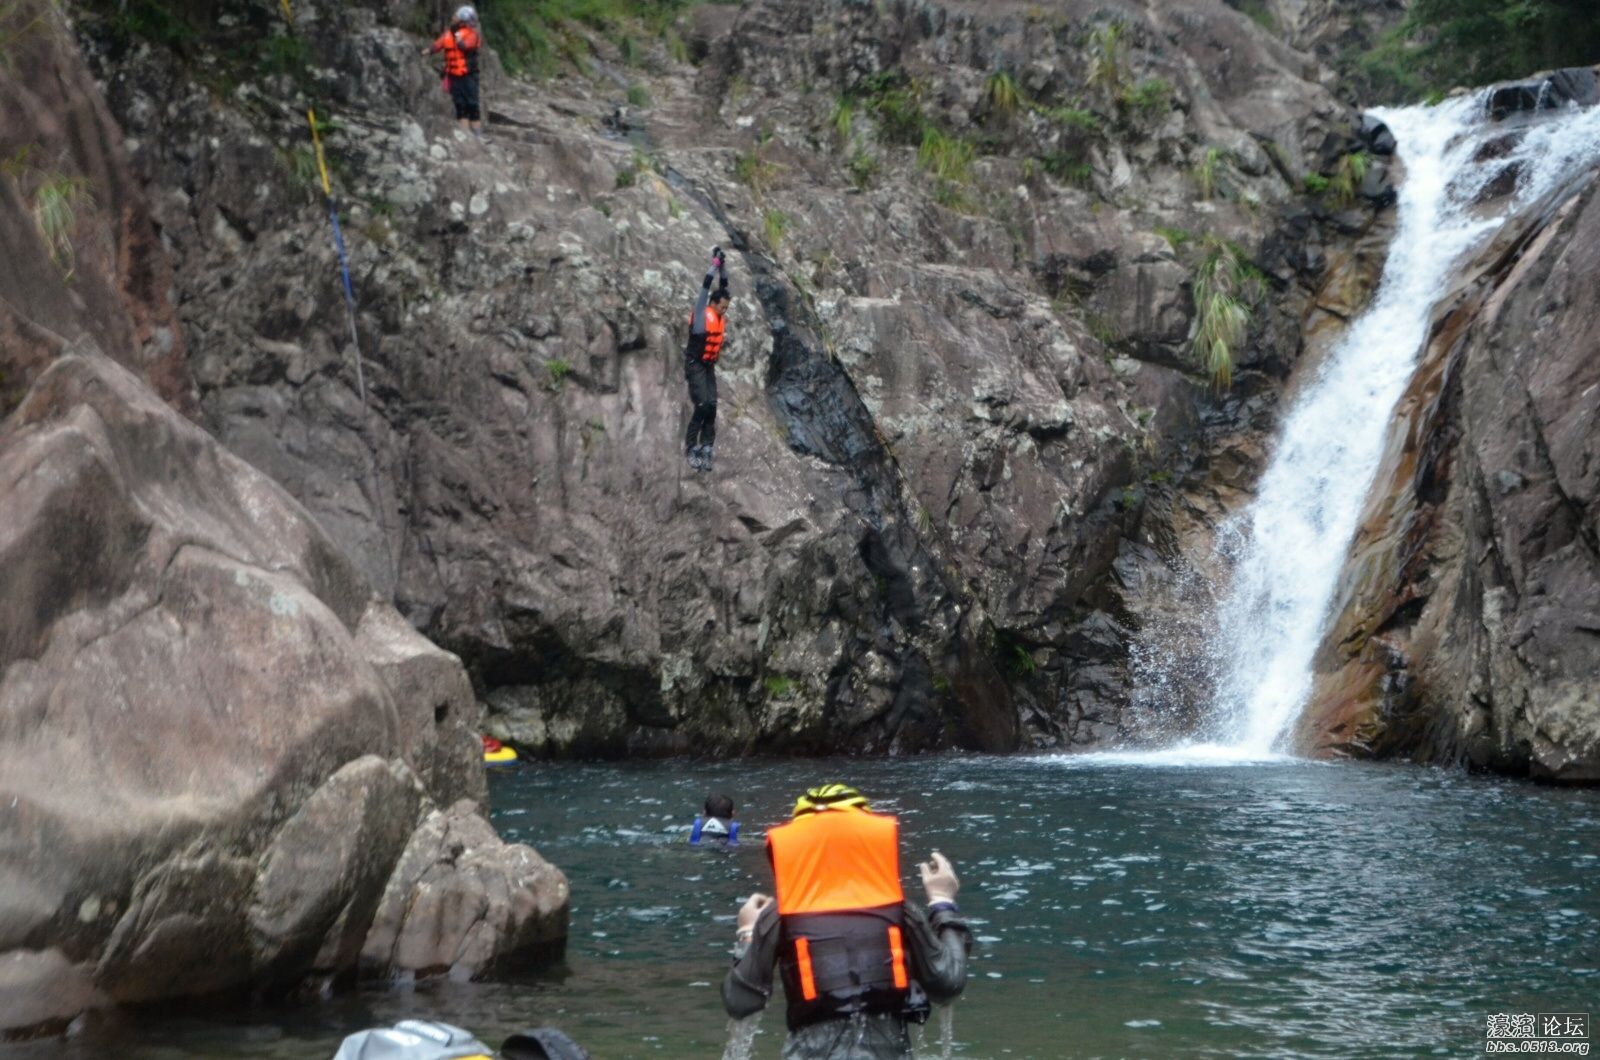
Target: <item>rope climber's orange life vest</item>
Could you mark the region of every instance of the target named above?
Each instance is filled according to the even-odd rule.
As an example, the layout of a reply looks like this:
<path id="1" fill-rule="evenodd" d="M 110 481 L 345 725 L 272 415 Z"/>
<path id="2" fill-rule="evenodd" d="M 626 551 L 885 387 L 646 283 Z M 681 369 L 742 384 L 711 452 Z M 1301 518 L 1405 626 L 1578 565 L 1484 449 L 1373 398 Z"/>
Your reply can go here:
<path id="1" fill-rule="evenodd" d="M 768 852 L 773 866 L 780 923 L 780 966 L 788 1004 L 787 1019 L 790 1030 L 815 1022 L 860 1013 L 897 1013 L 903 1010 L 911 982 L 903 928 L 903 901 L 898 858 L 898 824 L 895 818 L 852 807 L 809 813 L 767 831 Z"/>
<path id="2" fill-rule="evenodd" d="M 725 321 L 715 307 L 708 305 L 705 311 L 706 332 L 704 349 L 701 359 L 711 364 L 718 361 L 725 336 Z"/>

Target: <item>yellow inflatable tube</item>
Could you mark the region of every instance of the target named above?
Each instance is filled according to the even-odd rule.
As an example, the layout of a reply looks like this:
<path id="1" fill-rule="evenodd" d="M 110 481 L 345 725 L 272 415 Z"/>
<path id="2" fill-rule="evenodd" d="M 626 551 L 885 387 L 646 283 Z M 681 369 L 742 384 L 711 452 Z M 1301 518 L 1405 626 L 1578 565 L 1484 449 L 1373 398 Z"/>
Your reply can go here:
<path id="1" fill-rule="evenodd" d="M 501 765 L 515 763 L 518 759 L 518 755 L 511 747 L 503 745 L 499 741 L 489 737 L 483 737 L 483 757 L 486 765 Z"/>

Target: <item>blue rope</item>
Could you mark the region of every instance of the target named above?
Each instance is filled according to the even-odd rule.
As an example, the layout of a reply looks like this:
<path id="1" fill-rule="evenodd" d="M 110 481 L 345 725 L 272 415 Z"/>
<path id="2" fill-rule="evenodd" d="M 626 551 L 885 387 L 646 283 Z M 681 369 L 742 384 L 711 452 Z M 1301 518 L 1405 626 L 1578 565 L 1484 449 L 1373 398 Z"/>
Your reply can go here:
<path id="1" fill-rule="evenodd" d="M 366 404 L 363 367 L 356 326 L 356 305 L 346 249 L 336 205 L 330 195 L 328 202 L 330 220 L 341 273 L 342 282 L 346 303 L 352 342 L 356 358 L 358 390 L 362 404 Z"/>

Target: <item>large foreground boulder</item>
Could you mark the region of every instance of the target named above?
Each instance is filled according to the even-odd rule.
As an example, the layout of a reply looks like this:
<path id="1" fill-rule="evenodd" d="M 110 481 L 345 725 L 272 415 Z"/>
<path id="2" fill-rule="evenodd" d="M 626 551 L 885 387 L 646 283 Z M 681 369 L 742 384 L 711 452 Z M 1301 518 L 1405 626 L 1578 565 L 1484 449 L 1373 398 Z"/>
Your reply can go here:
<path id="1" fill-rule="evenodd" d="M 0 1029 L 47 1026 L 93 1005 L 235 990 L 262 992 L 320 986 L 356 970 L 377 977 L 438 971 L 473 977 L 515 953 L 565 936 L 567 881 L 529 848 L 503 844 L 479 815 L 484 786 L 474 733 L 477 707 L 459 660 L 428 643 L 373 594 L 354 568 L 288 494 L 173 411 L 132 374 L 95 352 L 63 356 L 44 372 L 0 431 Z M 393 897 L 424 885 L 456 902 L 448 919 L 420 899 L 396 908 Z M 415 864 L 448 828 L 448 855 Z"/>

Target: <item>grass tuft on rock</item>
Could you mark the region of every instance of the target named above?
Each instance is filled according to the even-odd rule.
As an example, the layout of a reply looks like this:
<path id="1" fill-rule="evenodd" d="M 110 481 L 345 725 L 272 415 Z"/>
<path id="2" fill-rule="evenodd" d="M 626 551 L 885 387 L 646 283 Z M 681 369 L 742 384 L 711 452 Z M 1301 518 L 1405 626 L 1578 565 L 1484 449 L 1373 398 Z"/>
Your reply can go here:
<path id="1" fill-rule="evenodd" d="M 1200 241 L 1198 261 L 1194 271 L 1193 290 L 1197 319 L 1193 350 L 1197 363 L 1208 375 L 1214 388 L 1220 392 L 1231 388 L 1235 359 L 1246 341 L 1252 318 L 1252 307 L 1261 295 L 1261 277 L 1235 243 L 1209 236 Z"/>
<path id="2" fill-rule="evenodd" d="M 1222 189 L 1222 177 L 1226 166 L 1230 160 L 1230 154 L 1221 148 L 1209 147 L 1205 152 L 1200 161 L 1191 172 L 1202 201 L 1210 201 L 1217 198 Z"/>
<path id="3" fill-rule="evenodd" d="M 758 139 L 755 147 L 749 152 L 740 153 L 735 160 L 735 179 L 749 187 L 757 197 L 765 195 L 783 168 L 766 157 L 766 150 L 772 139 L 771 134 L 762 134 Z"/>
<path id="4" fill-rule="evenodd" d="M 880 134 L 886 142 L 907 146 L 919 146 L 929 122 L 921 108 L 922 86 L 897 71 L 883 71 L 864 80 L 857 90 L 859 96 L 878 123 Z"/>
<path id="5" fill-rule="evenodd" d="M 1004 120 L 1010 120 L 1017 112 L 1022 104 L 1022 95 L 1016 82 L 1009 72 L 1001 70 L 991 74 L 985 84 L 984 95 L 992 114 Z"/>
<path id="6" fill-rule="evenodd" d="M 924 170 L 939 180 L 961 184 L 967 183 L 971 177 L 971 166 L 975 156 L 975 148 L 971 142 L 945 133 L 937 129 L 929 128 L 925 132 L 918 150 L 918 161 Z"/>
<path id="7" fill-rule="evenodd" d="M 853 184 L 858 190 L 865 191 L 872 187 L 879 172 L 880 166 L 877 160 L 864 149 L 858 147 L 852 154 L 847 165 Z"/>
<path id="8" fill-rule="evenodd" d="M 829 124 L 833 131 L 840 141 L 849 142 L 852 133 L 855 107 L 854 101 L 848 96 L 840 96 L 836 102 L 829 118 Z"/>
<path id="9" fill-rule="evenodd" d="M 1099 91 L 1107 102 L 1114 103 L 1121 101 L 1128 88 L 1130 77 L 1128 69 L 1125 38 L 1126 26 L 1120 21 L 1110 21 L 1096 28 L 1090 34 L 1087 46 L 1087 82 L 1090 88 Z"/>
<path id="10" fill-rule="evenodd" d="M 1157 226 L 1154 230 L 1156 234 L 1162 237 L 1174 251 L 1179 251 L 1195 240 L 1194 234 L 1184 229 L 1171 226 Z"/>
<path id="11" fill-rule="evenodd" d="M 60 270 L 65 280 L 70 280 L 75 270 L 75 256 L 72 243 L 72 234 L 77 225 L 77 205 L 91 197 L 85 180 L 58 175 L 46 175 L 36 188 L 33 198 L 33 217 L 41 237 L 49 249 L 52 259 Z"/>
<path id="12" fill-rule="evenodd" d="M 1338 204 L 1346 208 L 1355 204 L 1361 186 L 1366 178 L 1370 163 L 1369 157 L 1365 151 L 1358 151 L 1342 156 L 1336 165 L 1334 173 L 1329 180 L 1329 189 Z"/>
<path id="13" fill-rule="evenodd" d="M 1163 77 L 1150 77 L 1125 90 L 1122 97 L 1123 104 L 1140 117 L 1152 117 L 1166 110 L 1170 107 L 1174 92 L 1173 86 Z"/>
<path id="14" fill-rule="evenodd" d="M 789 217 L 782 210 L 768 208 L 762 214 L 763 232 L 767 243 L 774 253 L 778 252 L 783 243 L 789 227 Z"/>

